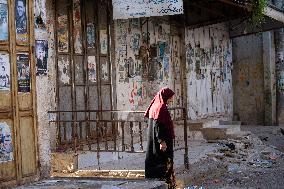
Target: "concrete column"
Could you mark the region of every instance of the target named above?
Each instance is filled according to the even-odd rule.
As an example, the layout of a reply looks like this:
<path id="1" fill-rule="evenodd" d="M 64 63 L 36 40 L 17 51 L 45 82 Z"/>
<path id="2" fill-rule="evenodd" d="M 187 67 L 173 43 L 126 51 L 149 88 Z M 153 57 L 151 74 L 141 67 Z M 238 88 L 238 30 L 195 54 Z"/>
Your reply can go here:
<path id="1" fill-rule="evenodd" d="M 284 29 L 282 28 L 283 29 L 275 30 L 275 48 L 276 52 L 275 55 L 277 79 L 277 121 L 279 125 L 284 125 Z"/>
<path id="2" fill-rule="evenodd" d="M 264 124 L 267 125 L 275 125 L 276 123 L 276 86 L 275 65 L 275 54 L 274 37 L 274 33 L 272 32 L 264 32 L 263 35 L 263 56 L 264 76 Z"/>

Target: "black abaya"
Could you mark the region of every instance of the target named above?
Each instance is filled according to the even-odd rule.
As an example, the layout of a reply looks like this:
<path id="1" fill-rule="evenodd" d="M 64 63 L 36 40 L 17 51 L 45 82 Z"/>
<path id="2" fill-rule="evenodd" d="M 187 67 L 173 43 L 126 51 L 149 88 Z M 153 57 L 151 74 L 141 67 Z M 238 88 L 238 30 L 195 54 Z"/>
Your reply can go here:
<path id="1" fill-rule="evenodd" d="M 153 119 L 149 119 L 148 124 L 148 133 L 147 140 L 148 138 L 147 147 L 145 165 L 145 177 L 148 178 L 154 178 L 162 180 L 166 180 L 166 182 L 170 185 L 168 186 L 174 185 L 173 181 L 173 140 L 172 138 L 166 130 L 166 126 Z M 167 146 L 166 151 L 161 151 L 160 148 L 160 143 L 161 141 L 165 141 Z M 172 188 L 174 187 L 170 187 L 168 188 Z"/>

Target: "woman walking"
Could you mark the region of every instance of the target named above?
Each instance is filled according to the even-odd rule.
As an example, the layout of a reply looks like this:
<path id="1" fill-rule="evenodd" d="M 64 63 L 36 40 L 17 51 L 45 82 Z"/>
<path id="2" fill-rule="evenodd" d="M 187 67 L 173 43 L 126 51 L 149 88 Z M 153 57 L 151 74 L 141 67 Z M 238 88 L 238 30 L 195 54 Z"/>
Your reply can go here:
<path id="1" fill-rule="evenodd" d="M 145 117 L 149 118 L 148 123 L 147 149 L 146 153 L 145 168 L 145 178 L 154 178 L 166 181 L 169 189 L 174 189 L 176 184 L 175 179 L 173 167 L 173 140 L 175 136 L 174 131 L 174 125 L 167 107 L 172 101 L 173 97 L 175 93 L 171 89 L 167 88 L 162 88 L 156 95 L 148 108 L 145 113 Z"/>

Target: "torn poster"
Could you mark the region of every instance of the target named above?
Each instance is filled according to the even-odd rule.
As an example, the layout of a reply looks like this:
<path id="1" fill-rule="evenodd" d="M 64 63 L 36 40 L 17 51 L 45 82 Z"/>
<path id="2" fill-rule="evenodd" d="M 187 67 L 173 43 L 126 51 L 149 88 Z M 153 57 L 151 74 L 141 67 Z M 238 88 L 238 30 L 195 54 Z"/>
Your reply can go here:
<path id="1" fill-rule="evenodd" d="M 68 36 L 68 22 L 67 24 L 68 20 L 67 15 L 62 15 L 58 16 L 58 30 L 57 28 L 58 36 L 58 52 L 68 52 Z"/>
<path id="2" fill-rule="evenodd" d="M 3 41 L 8 40 L 8 9 L 7 0 L 0 0 L 0 41 Z"/>
<path id="3" fill-rule="evenodd" d="M 10 67 L 9 54 L 0 54 L 0 91 L 3 90 L 10 90 L 10 86 L 11 82 L 10 77 Z"/>
<path id="4" fill-rule="evenodd" d="M 101 54 L 105 55 L 107 54 L 108 46 L 108 41 L 107 30 L 100 30 L 100 50 Z"/>
<path id="5" fill-rule="evenodd" d="M 96 64 L 96 57 L 94 56 L 88 56 L 88 69 L 89 81 L 91 82 L 95 82 L 97 81 L 97 77 Z"/>

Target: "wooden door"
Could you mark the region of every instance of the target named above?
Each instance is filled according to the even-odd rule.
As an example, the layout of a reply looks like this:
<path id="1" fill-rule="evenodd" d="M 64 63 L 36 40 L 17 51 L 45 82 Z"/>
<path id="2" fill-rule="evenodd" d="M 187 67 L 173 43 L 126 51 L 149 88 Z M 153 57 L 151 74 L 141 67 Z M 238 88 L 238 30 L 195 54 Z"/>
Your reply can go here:
<path id="1" fill-rule="evenodd" d="M 32 11 L 33 5 L 33 0 L 0 0 L 0 86 L 0 185 L 15 183 L 22 183 L 33 179 L 38 175 L 37 158 L 36 105 L 35 107 L 35 82 L 33 44 L 34 44 L 33 21 L 33 15 Z"/>

